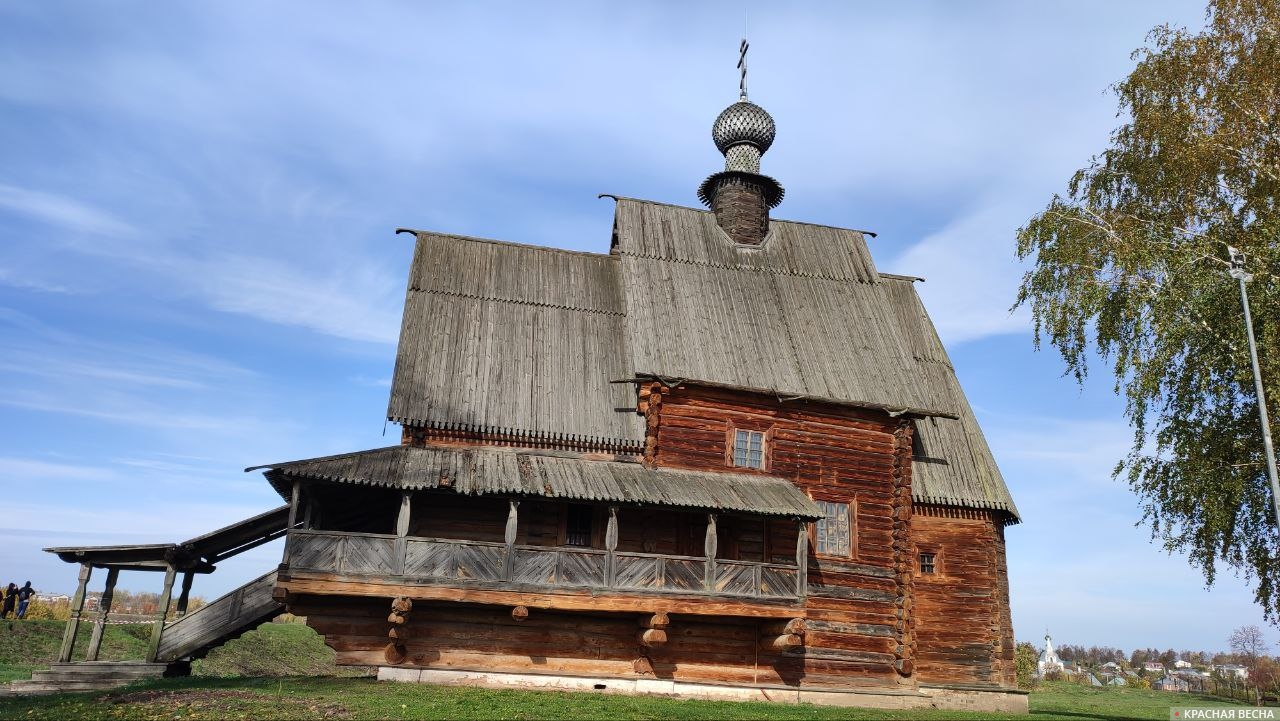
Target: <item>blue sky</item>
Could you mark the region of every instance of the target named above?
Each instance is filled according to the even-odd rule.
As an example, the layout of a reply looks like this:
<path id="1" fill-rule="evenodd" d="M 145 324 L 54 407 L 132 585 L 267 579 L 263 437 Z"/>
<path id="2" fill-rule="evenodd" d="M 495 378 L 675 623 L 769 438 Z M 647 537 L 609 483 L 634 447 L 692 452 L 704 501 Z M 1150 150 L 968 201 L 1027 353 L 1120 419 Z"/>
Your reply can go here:
<path id="1" fill-rule="evenodd" d="M 1059 643 L 1219 649 L 1234 626 L 1263 622 L 1245 582 L 1226 573 L 1211 591 L 1183 559 L 1150 543 L 1133 495 L 1109 474 L 1131 438 L 1104 368 L 1082 389 L 1063 377 L 1058 357 L 1033 351 L 1027 315 L 1008 312 L 1020 273 L 1013 235 L 1105 142 L 1118 121 L 1107 86 L 1131 70 L 1130 53 L 1156 23 L 1201 26 L 1203 6 L 1195 2 L 747 4 L 462 3 L 0 3 L 0 480 L 0 579 L 69 591 L 75 571 L 37 549 L 48 545 L 181 540 L 279 504 L 261 475 L 241 473 L 244 466 L 381 446 L 399 439 L 383 422 L 411 244 L 393 229 L 403 226 L 604 252 L 614 209 L 602 192 L 693 206 L 698 183 L 723 163 L 708 135 L 714 116 L 736 97 L 736 46 L 745 26 L 751 36 L 750 92 L 777 120 L 778 137 L 763 166 L 788 189 L 776 217 L 877 231 L 872 249 L 881 270 L 925 276 L 921 289 L 1026 521 L 1008 533 L 1014 622 L 1019 639 L 1038 640 L 1050 628 Z M 212 598 L 279 560 L 272 545 L 245 555 L 196 583 L 195 592 Z M 150 591 L 161 579 L 135 572 L 121 584 Z"/>

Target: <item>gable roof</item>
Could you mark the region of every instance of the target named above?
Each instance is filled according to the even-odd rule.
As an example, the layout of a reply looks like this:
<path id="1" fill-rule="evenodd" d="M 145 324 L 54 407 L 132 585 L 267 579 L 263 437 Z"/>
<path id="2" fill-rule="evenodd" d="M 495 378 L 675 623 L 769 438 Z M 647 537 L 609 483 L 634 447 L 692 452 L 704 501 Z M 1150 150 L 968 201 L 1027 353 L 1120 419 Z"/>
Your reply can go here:
<path id="1" fill-rule="evenodd" d="M 911 278 L 877 272 L 861 232 L 772 219 L 768 237 L 759 248 L 733 244 L 706 211 L 618 197 L 610 256 L 418 231 L 388 412 L 389 419 L 406 425 L 498 432 L 532 439 L 576 440 L 619 451 L 639 451 L 645 436 L 632 385 L 614 382 L 641 377 L 678 379 L 916 414 L 920 451 L 913 467 L 913 495 L 918 502 L 1005 511 L 1016 521 L 1018 513 Z"/>
<path id="2" fill-rule="evenodd" d="M 511 433 L 524 432 L 536 438 L 581 437 L 606 447 L 635 448 L 643 441 L 643 422 L 635 413 L 634 388 L 609 382 L 630 376 L 623 347 L 623 305 L 617 284 L 616 257 L 430 233 L 419 233 L 410 276 L 388 410 L 389 420 L 408 425 Z"/>
<path id="3" fill-rule="evenodd" d="M 947 380 L 951 369 L 918 359 L 893 310 L 894 306 L 872 262 L 861 232 L 783 221 L 771 221 L 768 235 L 759 247 L 737 244 L 718 226 L 712 213 L 685 208 L 620 199 L 616 214 L 614 252 L 620 256 L 626 311 L 626 335 L 631 369 L 637 374 L 689 379 L 729 386 L 929 415 L 956 416 L 958 403 Z"/>
<path id="4" fill-rule="evenodd" d="M 449 489 L 463 495 L 511 495 L 732 511 L 782 517 L 821 518 L 822 512 L 806 495 L 786 479 L 759 474 L 721 473 L 646 467 L 637 462 L 598 460 L 567 452 L 520 450 L 490 447 L 400 446 L 245 469 L 270 468 L 266 475 L 281 496 L 288 497 L 294 479 L 377 486 L 402 490 Z"/>

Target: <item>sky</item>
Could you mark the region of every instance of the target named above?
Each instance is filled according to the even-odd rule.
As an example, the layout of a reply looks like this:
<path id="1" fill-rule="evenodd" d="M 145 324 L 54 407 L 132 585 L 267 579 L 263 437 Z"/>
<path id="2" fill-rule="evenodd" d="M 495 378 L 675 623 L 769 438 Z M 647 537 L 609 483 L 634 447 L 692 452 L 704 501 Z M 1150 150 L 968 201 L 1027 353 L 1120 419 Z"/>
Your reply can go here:
<path id="1" fill-rule="evenodd" d="M 723 164 L 710 139 L 711 122 L 737 95 L 737 40 L 750 34 L 750 97 L 774 115 L 779 133 L 762 166 L 788 190 L 774 217 L 876 231 L 871 249 L 881 271 L 923 276 L 922 293 L 1025 521 L 1007 533 L 1014 624 L 1019 640 L 1110 646 L 1218 650 L 1235 626 L 1264 623 L 1246 581 L 1224 572 L 1211 590 L 1183 558 L 1152 543 L 1135 496 L 1110 474 L 1132 438 L 1104 366 L 1078 387 L 1053 351 L 1035 352 L 1026 310 L 1010 312 L 1021 272 L 1014 235 L 1106 142 L 1119 121 L 1109 86 L 1133 69 L 1130 54 L 1158 23 L 1201 27 L 1204 6 L 1196 2 L 636 3 L 0 2 L 0 505 L 0 579 L 69 593 L 76 569 L 39 550 L 46 546 L 179 541 L 269 509 L 282 502 L 249 466 L 395 444 L 399 433 L 384 417 L 412 245 L 399 226 L 599 252 L 607 249 L 614 205 L 602 192 L 693 206 L 697 184 Z M 282 550 L 276 543 L 229 560 L 192 591 L 211 599 L 272 567 Z M 159 574 L 125 573 L 122 588 L 159 590 Z"/>

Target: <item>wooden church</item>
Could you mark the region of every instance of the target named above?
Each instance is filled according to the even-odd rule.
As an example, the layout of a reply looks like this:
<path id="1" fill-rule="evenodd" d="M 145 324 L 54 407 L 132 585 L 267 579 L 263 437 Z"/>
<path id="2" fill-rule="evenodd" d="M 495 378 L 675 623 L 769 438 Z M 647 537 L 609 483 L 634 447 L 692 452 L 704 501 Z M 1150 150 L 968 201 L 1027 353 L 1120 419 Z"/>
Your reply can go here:
<path id="1" fill-rule="evenodd" d="M 1026 711 L 1026 696 L 1016 690 L 1004 530 L 1020 518 L 911 278 L 878 272 L 861 232 L 770 217 L 784 192 L 759 166 L 776 133 L 773 119 L 744 93 L 715 120 L 712 139 L 727 161 L 697 191 L 707 210 L 618 197 L 607 252 L 588 253 L 418 230 L 410 271 L 387 418 L 403 427 L 400 445 L 259 467 L 289 505 L 274 512 L 278 531 L 231 532 L 232 541 L 288 535 L 279 571 L 259 579 L 257 596 L 306 617 L 344 664 L 377 666 L 383 679 L 905 708 L 934 707 Z M 122 550 L 50 549 L 87 569 L 122 563 Z M 218 559 L 196 553 L 185 567 L 171 548 L 152 564 L 188 579 Z M 173 660 L 198 633 L 160 623 Z"/>

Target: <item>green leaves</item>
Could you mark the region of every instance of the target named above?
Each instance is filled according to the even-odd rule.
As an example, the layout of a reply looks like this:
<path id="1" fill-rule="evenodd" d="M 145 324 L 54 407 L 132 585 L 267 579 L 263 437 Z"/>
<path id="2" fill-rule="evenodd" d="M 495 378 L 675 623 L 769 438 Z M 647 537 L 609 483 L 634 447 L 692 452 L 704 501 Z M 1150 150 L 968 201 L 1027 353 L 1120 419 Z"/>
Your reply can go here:
<path id="1" fill-rule="evenodd" d="M 1141 499 L 1144 521 L 1168 550 L 1185 551 L 1211 584 L 1222 561 L 1256 581 L 1256 597 L 1270 620 L 1280 620 L 1280 552 L 1263 460 L 1257 408 L 1236 282 L 1227 275 L 1227 245 L 1244 249 L 1253 278 L 1250 293 L 1268 399 L 1280 404 L 1280 148 L 1280 5 L 1274 0 L 1221 0 L 1210 5 L 1206 28 L 1198 34 L 1162 25 L 1151 32 L 1131 75 L 1114 86 L 1124 124 L 1113 133 L 1110 146 L 1071 179 L 1067 197 L 1056 197 L 1018 232 L 1018 258 L 1033 260 L 1033 269 L 1024 276 L 1015 305 L 1030 305 L 1037 347 L 1046 340 L 1063 356 L 1068 374 L 1083 383 L 1093 351 L 1108 363 L 1134 429 L 1133 449 L 1117 468 Z"/>

